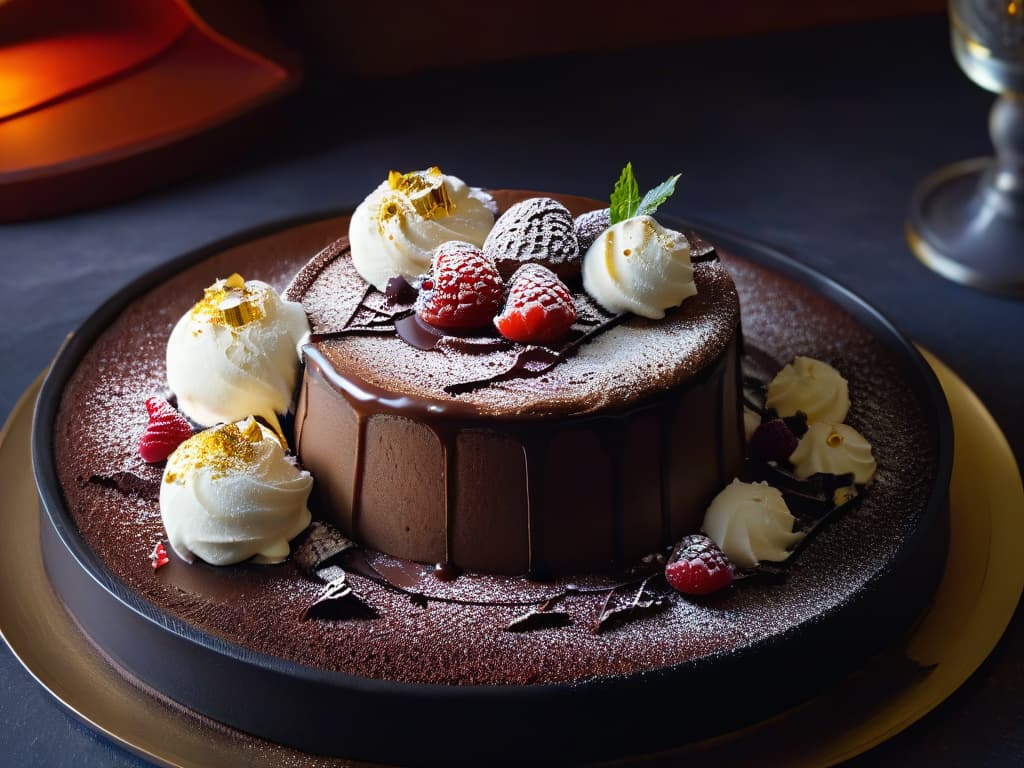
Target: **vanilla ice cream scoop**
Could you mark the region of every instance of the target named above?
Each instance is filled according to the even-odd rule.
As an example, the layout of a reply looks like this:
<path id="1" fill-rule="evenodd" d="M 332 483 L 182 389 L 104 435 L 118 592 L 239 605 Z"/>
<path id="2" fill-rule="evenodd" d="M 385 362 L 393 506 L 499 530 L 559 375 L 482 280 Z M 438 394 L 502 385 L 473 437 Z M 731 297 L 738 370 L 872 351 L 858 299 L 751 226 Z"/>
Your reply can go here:
<path id="1" fill-rule="evenodd" d="M 690 256 L 689 242 L 683 234 L 664 228 L 651 216 L 641 215 L 621 221 L 604 231 L 589 248 L 583 258 L 583 280 L 585 291 L 605 309 L 613 313 L 628 312 L 651 319 L 659 319 L 665 316 L 665 310 L 679 305 L 687 298 L 697 293 Z"/>
<path id="2" fill-rule="evenodd" d="M 361 277 L 379 290 L 384 291 L 390 278 L 400 276 L 410 281 L 429 270 L 435 247 L 449 241 L 464 241 L 478 247 L 483 245 L 494 224 L 495 203 L 491 196 L 479 189 L 470 187 L 457 177 L 443 174 L 436 166 L 429 169 L 404 174 L 394 171 L 354 211 L 348 230 L 353 265 Z"/>
<path id="3" fill-rule="evenodd" d="M 270 285 L 256 280 L 247 281 L 235 274 L 205 289 L 203 298 L 178 321 L 168 341 L 166 360 L 168 384 L 177 397 L 179 409 L 195 422 L 205 425 L 236 421 L 252 415 L 262 416 L 271 424 L 277 424 L 276 414 L 286 413 L 290 408 L 301 364 L 299 348 L 310 328 L 301 304 L 282 300 Z"/>
<path id="4" fill-rule="evenodd" d="M 183 443 L 168 458 L 162 481 L 159 500 L 162 519 L 172 548 L 182 559 L 191 562 L 197 557 L 213 565 L 229 565 L 253 558 L 255 562 L 274 563 L 287 559 L 290 541 L 310 524 L 311 517 L 307 504 L 313 481 L 309 473 L 298 469 L 286 456 L 280 440 L 273 432 L 251 418 L 200 432 Z"/>

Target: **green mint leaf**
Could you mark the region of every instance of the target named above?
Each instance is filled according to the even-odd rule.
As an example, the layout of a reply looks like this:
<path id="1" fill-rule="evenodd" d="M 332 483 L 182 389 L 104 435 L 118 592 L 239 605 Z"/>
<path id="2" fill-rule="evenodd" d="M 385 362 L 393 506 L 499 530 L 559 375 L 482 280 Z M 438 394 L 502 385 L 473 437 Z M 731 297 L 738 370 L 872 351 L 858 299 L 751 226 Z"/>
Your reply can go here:
<path id="1" fill-rule="evenodd" d="M 620 176 L 613 189 L 610 199 L 610 221 L 613 225 L 636 215 L 637 208 L 639 204 L 639 187 L 629 161 L 622 171 Z"/>
<path id="2" fill-rule="evenodd" d="M 681 174 L 676 174 L 646 193 L 639 204 L 635 215 L 653 215 L 660 205 L 666 201 L 674 192 L 676 183 Z"/>

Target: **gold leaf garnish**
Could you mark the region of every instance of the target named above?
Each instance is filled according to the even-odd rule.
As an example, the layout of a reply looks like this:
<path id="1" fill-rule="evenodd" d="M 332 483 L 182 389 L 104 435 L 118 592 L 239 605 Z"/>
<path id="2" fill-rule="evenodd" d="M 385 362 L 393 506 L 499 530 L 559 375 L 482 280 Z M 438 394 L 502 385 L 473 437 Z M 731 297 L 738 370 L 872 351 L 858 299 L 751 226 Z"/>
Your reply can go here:
<path id="1" fill-rule="evenodd" d="M 219 308 L 221 318 L 225 324 L 233 328 L 237 328 L 264 317 L 262 309 L 255 301 L 244 298 L 240 295 L 231 293 L 220 303 Z"/>
<path id="2" fill-rule="evenodd" d="M 204 290 L 204 297 L 191 309 L 191 315 L 195 320 L 212 324 L 223 324 L 231 328 L 237 328 L 265 317 L 262 291 L 254 290 L 247 286 L 244 278 L 236 272 L 227 278 L 219 280 Z"/>
<path id="3" fill-rule="evenodd" d="M 444 175 L 436 165 L 424 171 L 416 171 L 404 174 L 394 170 L 389 172 L 388 181 L 390 188 L 405 195 L 419 214 L 428 219 L 441 218 L 450 214 L 455 206 L 449 197 L 444 181 Z"/>
<path id="4" fill-rule="evenodd" d="M 248 421 L 223 425 L 198 433 L 181 444 L 171 457 L 172 470 L 165 473 L 164 481 L 168 483 L 183 481 L 186 473 L 201 468 L 211 469 L 213 480 L 234 472 L 244 472 L 254 464 L 257 458 L 257 445 L 263 438 L 261 427 L 253 418 Z"/>

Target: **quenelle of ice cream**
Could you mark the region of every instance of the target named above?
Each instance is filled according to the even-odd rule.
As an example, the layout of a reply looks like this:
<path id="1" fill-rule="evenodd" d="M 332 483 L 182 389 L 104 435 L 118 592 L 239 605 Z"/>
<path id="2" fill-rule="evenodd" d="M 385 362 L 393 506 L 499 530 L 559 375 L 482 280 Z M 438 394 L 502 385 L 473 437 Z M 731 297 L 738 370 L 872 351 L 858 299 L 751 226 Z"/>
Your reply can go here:
<path id="1" fill-rule="evenodd" d="M 350 222 L 349 236 L 353 265 L 362 278 L 379 290 L 384 290 L 390 278 L 400 276 L 410 281 L 429 270 L 434 249 L 446 241 L 464 241 L 481 248 L 494 224 L 495 204 L 491 196 L 479 189 L 470 187 L 457 177 L 443 174 L 436 166 L 428 169 L 404 174 L 394 171 L 356 209 Z"/>
<path id="2" fill-rule="evenodd" d="M 279 438 L 272 431 L 250 418 L 200 432 L 184 442 L 168 457 L 160 492 L 161 516 L 172 548 L 182 559 L 191 562 L 197 557 L 213 565 L 229 565 L 253 558 L 254 562 L 275 563 L 289 556 L 289 542 L 309 525 L 311 517 L 307 504 L 313 481 L 309 473 L 298 469 L 294 462 L 287 458 Z"/>
<path id="3" fill-rule="evenodd" d="M 784 418 L 795 415 L 797 411 L 804 411 L 810 424 L 817 422 L 838 423 L 845 421 L 850 405 L 847 382 L 836 369 L 824 362 L 810 357 L 797 356 L 778 373 L 769 384 L 767 389 L 766 406 L 775 409 L 779 416 Z"/>
<path id="4" fill-rule="evenodd" d="M 797 447 L 789 458 L 794 467 L 794 474 L 802 480 L 818 473 L 827 473 L 836 475 L 853 474 L 855 483 L 866 484 L 872 480 L 876 471 L 876 464 L 870 444 L 860 433 L 848 425 L 823 423 L 819 422 L 811 425 L 801 438 Z"/>
<path id="5" fill-rule="evenodd" d="M 730 561 L 741 568 L 754 568 L 760 561 L 779 562 L 789 558 L 791 546 L 803 537 L 803 533 L 793 531 L 795 519 L 789 510 L 779 490 L 764 483 L 747 483 L 736 479 L 713 499 L 705 515 L 702 527 L 703 532 L 716 542 Z"/>
<path id="6" fill-rule="evenodd" d="M 169 386 L 177 397 L 178 408 L 192 420 L 202 425 L 232 422 L 253 415 L 263 416 L 270 424 L 277 424 L 276 414 L 287 413 L 291 404 L 301 364 L 299 348 L 310 329 L 302 304 L 282 300 L 270 285 L 256 280 L 247 281 L 235 274 L 225 280 L 219 280 L 205 290 L 203 299 L 185 314 L 174 327 L 167 346 L 167 374 Z"/>
<path id="7" fill-rule="evenodd" d="M 693 277 L 689 243 L 683 234 L 664 228 L 651 216 L 641 215 L 621 221 L 604 231 L 589 248 L 584 256 L 582 269 L 584 288 L 604 309 L 614 313 L 629 312 L 650 319 L 662 319 L 667 309 L 677 306 L 697 292 Z"/>

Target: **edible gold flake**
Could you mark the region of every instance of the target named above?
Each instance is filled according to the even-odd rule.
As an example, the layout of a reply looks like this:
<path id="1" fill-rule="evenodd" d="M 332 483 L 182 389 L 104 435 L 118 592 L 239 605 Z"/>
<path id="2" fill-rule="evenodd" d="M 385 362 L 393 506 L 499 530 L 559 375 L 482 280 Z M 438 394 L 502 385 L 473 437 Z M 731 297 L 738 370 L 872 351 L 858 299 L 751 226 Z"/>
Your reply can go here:
<path id="1" fill-rule="evenodd" d="M 394 170 L 389 171 L 388 180 L 390 188 L 405 195 L 419 214 L 427 219 L 441 218 L 452 213 L 455 207 L 448 194 L 447 188 L 444 183 L 444 175 L 436 165 L 424 171 L 416 171 L 404 174 Z"/>
<path id="2" fill-rule="evenodd" d="M 171 483 L 182 481 L 185 474 L 203 468 L 211 470 L 213 479 L 221 478 L 232 472 L 244 472 L 254 464 L 258 457 L 256 446 L 263 438 L 262 430 L 254 418 L 244 422 L 229 424 L 203 431 L 182 443 L 174 453 L 171 465 L 176 471 L 165 472 L 164 482 Z"/>
<path id="3" fill-rule="evenodd" d="M 233 328 L 240 327 L 263 317 L 263 310 L 256 302 L 243 298 L 239 295 L 232 293 L 220 303 L 219 308 L 221 318 L 225 324 Z"/>
<path id="4" fill-rule="evenodd" d="M 191 315 L 194 320 L 214 324 L 223 324 L 231 328 L 237 328 L 264 317 L 263 300 L 261 292 L 250 289 L 241 275 L 234 273 L 227 278 L 219 280 L 204 290 L 204 297 L 191 309 Z"/>
<path id="5" fill-rule="evenodd" d="M 836 489 L 833 494 L 833 506 L 839 507 L 847 503 L 857 496 L 857 490 L 852 486 L 844 486 Z"/>

